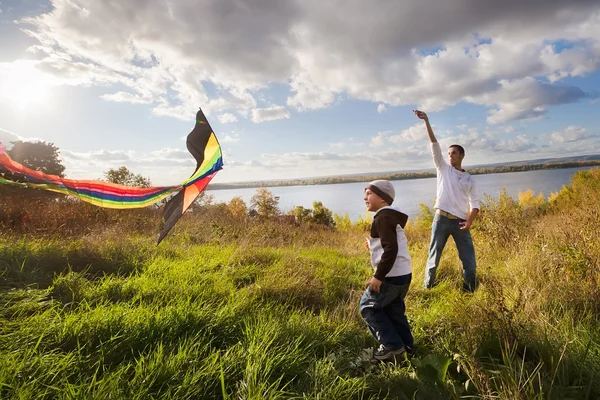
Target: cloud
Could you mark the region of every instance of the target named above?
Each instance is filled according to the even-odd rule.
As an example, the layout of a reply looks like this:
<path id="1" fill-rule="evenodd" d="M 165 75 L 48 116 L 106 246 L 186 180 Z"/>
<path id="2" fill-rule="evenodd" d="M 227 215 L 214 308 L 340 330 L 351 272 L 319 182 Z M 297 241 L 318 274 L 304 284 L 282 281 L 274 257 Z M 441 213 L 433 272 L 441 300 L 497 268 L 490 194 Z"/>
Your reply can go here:
<path id="1" fill-rule="evenodd" d="M 489 163 L 489 160 L 498 154 L 515 153 L 530 151 L 538 147 L 533 140 L 524 135 L 519 135 L 513 138 L 496 139 L 494 134 L 490 132 L 482 134 L 475 130 L 469 128 L 469 132 L 443 138 L 439 141 L 442 148 L 446 148 L 453 144 L 459 144 L 463 146 L 467 154 L 471 157 L 479 158 L 482 162 Z"/>
<path id="2" fill-rule="evenodd" d="M 153 102 L 153 98 L 151 97 L 140 95 L 135 95 L 131 93 L 125 92 L 118 92 L 113 94 L 106 94 L 101 96 L 103 99 L 116 102 L 128 102 L 134 104 L 147 104 Z"/>
<path id="3" fill-rule="evenodd" d="M 569 126 L 561 131 L 553 132 L 550 136 L 552 144 L 559 144 L 578 141 L 590 137 L 586 132 L 585 128 L 578 126 Z"/>
<path id="4" fill-rule="evenodd" d="M 372 147 L 378 147 L 382 146 L 388 142 L 389 140 L 389 136 L 390 132 L 386 132 L 379 132 L 376 136 L 371 138 L 370 145 Z"/>
<path id="5" fill-rule="evenodd" d="M 235 134 L 231 135 L 225 134 L 221 135 L 220 134 L 219 140 L 220 142 L 225 143 L 232 143 L 237 142 L 240 140 L 239 135 Z"/>
<path id="6" fill-rule="evenodd" d="M 441 4 L 433 0 L 421 1 L 408 8 L 401 2 L 375 1 L 368 4 L 358 1 L 326 0 L 292 0 L 283 2 L 226 0 L 205 3 L 199 8 L 196 1 L 132 0 L 115 7 L 113 2 L 91 2 L 84 0 L 53 0 L 51 11 L 21 21 L 23 29 L 38 43 L 30 49 L 38 54 L 37 68 L 55 78 L 58 84 L 107 87 L 104 100 L 150 104 L 155 115 L 187 119 L 201 105 L 207 113 L 224 111 L 246 113 L 256 108 L 256 91 L 275 85 L 286 85 L 290 92 L 286 104 L 302 112 L 330 106 L 338 99 L 361 99 L 388 106 L 416 105 L 430 111 L 443 109 L 464 101 L 490 107 L 489 123 L 540 117 L 550 106 L 590 98 L 580 89 L 559 84 L 566 78 L 584 76 L 600 68 L 600 6 L 596 0 L 544 0 L 495 2 L 489 1 L 449 0 Z M 568 48 L 555 45 L 559 40 L 569 44 Z"/>
<path id="7" fill-rule="evenodd" d="M 130 161 L 134 159 L 134 151 L 111 151 L 102 149 L 102 150 L 86 152 L 73 152 L 69 150 L 62 149 L 60 152 L 62 157 L 65 159 L 78 160 L 85 160 L 91 162 L 125 162 Z"/>
<path id="8" fill-rule="evenodd" d="M 329 146 L 335 148 L 341 149 L 345 147 L 346 145 L 346 143 L 344 142 L 337 142 L 335 143 L 329 143 Z"/>
<path id="9" fill-rule="evenodd" d="M 426 129 L 423 124 L 424 123 L 420 122 L 404 130 L 398 135 L 391 136 L 389 139 L 390 143 L 396 143 L 413 142 L 427 140 L 428 137 Z M 435 126 L 432 127 L 435 128 Z"/>
<path id="10" fill-rule="evenodd" d="M 47 140 L 35 137 L 25 137 L 4 129 L 0 128 L 0 142 L 8 149 L 12 147 L 11 142 L 15 141 L 34 142 L 47 142 Z"/>
<path id="11" fill-rule="evenodd" d="M 290 118 L 290 114 L 288 110 L 283 106 L 274 106 L 267 108 L 260 108 L 252 110 L 252 121 L 256 123 L 281 119 L 286 119 Z"/>
<path id="12" fill-rule="evenodd" d="M 158 159 L 177 160 L 188 160 L 193 159 L 191 155 L 188 150 L 169 148 L 164 148 L 159 150 L 150 152 L 151 156 Z"/>
<path id="13" fill-rule="evenodd" d="M 281 154 L 265 154 L 261 155 L 261 165 L 270 168 L 282 168 L 295 169 L 302 165 L 313 165 L 315 173 L 322 167 L 329 166 L 337 164 L 339 168 L 349 168 L 353 171 L 358 173 L 357 168 L 366 168 L 372 170 L 374 167 L 390 169 L 390 165 L 385 166 L 388 161 L 397 161 L 407 157 L 412 158 L 421 153 L 420 149 L 415 147 L 401 150 L 389 150 L 378 152 L 337 153 L 327 152 L 292 152 Z M 316 161 L 324 163 L 319 165 L 315 164 Z"/>
<path id="14" fill-rule="evenodd" d="M 382 113 L 386 111 L 386 105 L 382 103 L 380 103 L 377 108 L 377 112 L 381 114 Z"/>
<path id="15" fill-rule="evenodd" d="M 500 151 L 521 152 L 531 149 L 535 147 L 534 143 L 525 135 L 519 135 L 515 139 L 505 140 L 501 140 L 497 145 L 492 146 Z"/>
<path id="16" fill-rule="evenodd" d="M 408 128 L 403 130 L 398 134 L 394 134 L 390 131 L 383 132 L 379 132 L 376 136 L 371 138 L 370 147 L 379 147 L 388 144 L 403 144 L 427 141 L 428 139 L 426 130 L 422 122 L 419 122 Z M 434 130 L 435 126 L 433 126 Z"/>
<path id="17" fill-rule="evenodd" d="M 11 146 L 10 142 L 22 140 L 24 140 L 24 138 L 12 132 L 2 129 L 0 129 L 0 142 L 4 144 L 6 148 Z"/>
<path id="18" fill-rule="evenodd" d="M 493 107 L 487 120 L 491 124 L 503 123 L 514 120 L 539 118 L 547 112 L 547 106 L 575 102 L 590 96 L 577 87 L 569 86 L 555 86 L 530 78 L 512 81 L 502 80 L 499 88 L 495 91 L 471 97 L 473 102 Z"/>
<path id="19" fill-rule="evenodd" d="M 219 121 L 224 124 L 231 123 L 238 121 L 237 117 L 234 115 L 230 113 L 225 113 L 218 116 Z"/>

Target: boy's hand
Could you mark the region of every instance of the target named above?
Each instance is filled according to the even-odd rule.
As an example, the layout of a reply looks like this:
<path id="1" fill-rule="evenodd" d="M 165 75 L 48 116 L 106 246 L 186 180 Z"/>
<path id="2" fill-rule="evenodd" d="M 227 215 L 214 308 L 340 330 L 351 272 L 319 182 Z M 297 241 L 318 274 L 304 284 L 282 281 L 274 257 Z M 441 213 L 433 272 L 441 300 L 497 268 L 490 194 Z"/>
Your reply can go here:
<path id="1" fill-rule="evenodd" d="M 375 293 L 379 293 L 381 287 L 382 281 L 377 279 L 378 278 L 373 277 L 368 283 L 368 286 L 370 286 L 371 290 L 375 292 Z"/>
<path id="2" fill-rule="evenodd" d="M 368 250 L 370 250 L 369 244 L 369 240 L 367 237 L 365 240 L 365 248 Z"/>

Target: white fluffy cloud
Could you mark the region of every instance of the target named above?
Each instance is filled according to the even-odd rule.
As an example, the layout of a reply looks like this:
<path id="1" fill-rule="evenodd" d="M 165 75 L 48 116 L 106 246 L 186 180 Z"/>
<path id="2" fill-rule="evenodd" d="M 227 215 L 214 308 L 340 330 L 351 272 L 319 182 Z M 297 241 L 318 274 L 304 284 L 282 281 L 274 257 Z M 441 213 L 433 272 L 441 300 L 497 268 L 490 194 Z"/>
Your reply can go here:
<path id="1" fill-rule="evenodd" d="M 489 123 L 541 117 L 551 105 L 582 100 L 590 96 L 580 89 L 562 83 L 563 78 L 584 75 L 600 68 L 600 6 L 596 0 L 547 0 L 515 1 L 423 0 L 407 8 L 404 2 L 343 0 L 293 0 L 281 2 L 236 0 L 204 1 L 131 0 L 127 2 L 75 0 L 52 0 L 52 11 L 22 21 L 24 30 L 39 43 L 31 49 L 41 55 L 36 67 L 62 84 L 107 87 L 106 100 L 150 104 L 155 115 L 188 118 L 201 104 L 207 113 L 235 111 L 261 121 L 268 121 L 265 111 L 256 111 L 255 91 L 275 83 L 288 85 L 290 92 L 286 105 L 302 111 L 327 107 L 340 98 L 362 99 L 379 103 L 378 112 L 385 110 L 382 105 L 416 105 L 428 110 L 438 110 L 465 101 L 490 107 Z M 569 43 L 567 49 L 553 44 L 559 39 Z M 280 107 L 276 116 L 287 118 Z"/>
<path id="2" fill-rule="evenodd" d="M 238 121 L 237 117 L 234 115 L 230 113 L 225 113 L 218 116 L 219 121 L 224 124 L 228 123 L 232 123 Z"/>
<path id="3" fill-rule="evenodd" d="M 281 119 L 285 119 L 290 118 L 290 113 L 288 109 L 283 106 L 274 106 L 267 108 L 260 108 L 252 110 L 252 121 L 256 123 Z"/>
<path id="4" fill-rule="evenodd" d="M 545 114 L 548 105 L 553 105 L 574 102 L 589 96 L 579 88 L 566 86 L 554 86 L 540 82 L 532 78 L 525 78 L 520 80 L 514 81 L 503 80 L 499 82 L 500 86 L 497 90 L 479 95 L 471 96 L 470 99 L 475 103 L 481 104 L 492 107 L 488 121 L 489 124 L 503 123 L 514 120 L 523 119 L 530 119 L 537 118 Z"/>
<path id="5" fill-rule="evenodd" d="M 6 149 L 10 149 L 12 146 L 11 142 L 21 141 L 30 142 L 46 142 L 46 140 L 40 138 L 32 137 L 24 137 L 15 133 L 0 128 L 0 141 Z"/>
<path id="6" fill-rule="evenodd" d="M 124 162 L 132 160 L 134 157 L 134 151 L 117 151 L 99 150 L 85 153 L 85 158 L 92 159 L 101 162 Z M 68 156 L 70 155 L 77 156 L 79 154 L 65 151 L 60 154 Z"/>
<path id="7" fill-rule="evenodd" d="M 20 136 L 16 134 L 6 130 L 2 129 L 0 129 L 0 142 L 6 147 L 10 147 L 10 142 L 15 141 L 22 140 L 24 139 Z"/>
<path id="8" fill-rule="evenodd" d="M 231 134 L 233 135 L 223 134 L 225 135 L 221 135 L 219 141 L 223 143 L 231 143 L 238 142 L 240 139 L 238 134 Z"/>
<path id="9" fill-rule="evenodd" d="M 378 147 L 382 146 L 388 142 L 390 132 L 377 132 L 379 133 L 375 136 L 371 138 L 370 145 L 372 147 Z"/>
<path id="10" fill-rule="evenodd" d="M 524 135 L 519 135 L 508 138 L 504 128 L 500 135 L 491 131 L 480 133 L 478 128 L 461 125 L 459 134 L 452 135 L 450 130 L 444 135 L 436 131 L 436 137 L 444 149 L 452 144 L 461 144 L 466 148 L 467 152 L 483 161 L 499 154 L 533 152 L 540 144 Z M 421 155 L 430 155 L 426 130 L 422 123 L 418 123 L 403 130 L 398 134 L 389 131 L 381 132 L 371 138 L 370 147 L 383 148 L 389 151 L 412 149 L 415 153 Z"/>
<path id="11" fill-rule="evenodd" d="M 428 139 L 426 128 L 421 121 L 406 129 L 402 130 L 399 134 L 395 134 L 391 131 L 379 132 L 376 136 L 371 138 L 370 147 L 377 147 L 389 144 L 401 144 L 405 145 L 410 143 L 419 142 L 426 142 Z"/>
<path id="12" fill-rule="evenodd" d="M 284 172 L 286 177 L 294 178 L 298 177 L 332 175 L 339 175 L 341 170 L 349 173 L 387 171 L 401 168 L 406 168 L 414 163 L 420 166 L 429 166 L 431 159 L 423 155 L 422 146 L 415 146 L 402 149 L 366 151 L 359 152 L 337 153 L 323 151 L 319 152 L 292 152 L 281 154 L 264 154 L 251 165 L 255 170 L 260 170 L 261 176 L 271 174 L 275 171 Z M 243 171 L 251 164 L 245 162 L 244 167 L 238 165 Z M 300 169 L 299 166 L 306 166 Z"/>
<path id="13" fill-rule="evenodd" d="M 401 143 L 422 141 L 428 138 L 426 129 L 423 123 L 420 122 L 404 130 L 398 135 L 391 136 L 388 140 L 392 143 Z"/>
<path id="14" fill-rule="evenodd" d="M 578 141 L 587 138 L 586 129 L 582 127 L 576 126 L 569 126 L 561 131 L 555 132 L 550 135 L 551 142 L 555 144 L 559 144 Z"/>

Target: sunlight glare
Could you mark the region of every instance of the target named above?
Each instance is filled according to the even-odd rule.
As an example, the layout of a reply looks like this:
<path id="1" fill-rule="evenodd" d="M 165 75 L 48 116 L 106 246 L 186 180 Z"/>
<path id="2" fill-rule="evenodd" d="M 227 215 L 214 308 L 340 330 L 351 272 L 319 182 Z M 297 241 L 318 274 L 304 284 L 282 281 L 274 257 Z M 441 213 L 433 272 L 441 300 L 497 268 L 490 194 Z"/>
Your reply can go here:
<path id="1" fill-rule="evenodd" d="M 12 63 L 0 63 L 0 99 L 2 102 L 14 105 L 17 109 L 22 110 L 26 107 L 32 105 L 46 105 L 51 99 L 51 88 L 57 84 L 55 78 L 37 69 L 33 61 L 25 60 L 19 60 Z"/>

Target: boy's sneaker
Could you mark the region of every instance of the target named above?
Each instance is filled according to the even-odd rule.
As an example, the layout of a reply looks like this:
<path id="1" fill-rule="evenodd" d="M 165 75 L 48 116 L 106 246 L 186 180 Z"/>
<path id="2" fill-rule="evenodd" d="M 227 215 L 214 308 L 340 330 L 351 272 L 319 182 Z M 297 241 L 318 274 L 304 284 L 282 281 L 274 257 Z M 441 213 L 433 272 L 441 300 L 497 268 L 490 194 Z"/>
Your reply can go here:
<path id="1" fill-rule="evenodd" d="M 378 349 L 373 352 L 373 357 L 378 360 L 382 361 L 389 360 L 396 360 L 396 357 L 400 356 L 405 355 L 406 351 L 404 347 L 397 349 L 393 350 L 388 348 L 381 344 Z M 400 359 L 403 357 L 399 357 Z"/>
<path id="2" fill-rule="evenodd" d="M 410 356 L 414 356 L 416 354 L 417 350 L 416 346 L 414 345 L 410 346 L 405 346 L 405 349 L 408 355 Z"/>

